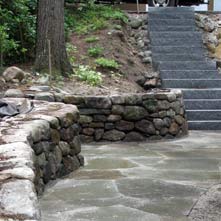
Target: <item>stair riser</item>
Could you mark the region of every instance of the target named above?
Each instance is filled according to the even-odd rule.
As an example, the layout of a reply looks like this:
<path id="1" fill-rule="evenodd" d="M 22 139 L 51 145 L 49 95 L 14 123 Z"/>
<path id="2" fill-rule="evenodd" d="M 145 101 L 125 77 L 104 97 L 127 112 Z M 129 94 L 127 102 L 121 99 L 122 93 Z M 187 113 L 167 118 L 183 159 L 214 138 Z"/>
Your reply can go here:
<path id="1" fill-rule="evenodd" d="M 219 111 L 187 111 L 187 119 L 191 121 L 198 120 L 200 121 L 205 120 L 207 121 L 212 120 L 217 120 L 221 121 L 221 110 Z"/>
<path id="2" fill-rule="evenodd" d="M 158 31 L 162 32 L 167 31 L 196 31 L 196 28 L 193 26 L 164 26 L 160 25 L 158 26 L 154 26 L 150 27 L 151 29 L 151 31 Z"/>
<path id="3" fill-rule="evenodd" d="M 221 100 L 186 100 L 185 98 L 184 103 L 187 110 L 214 110 L 221 109 Z"/>
<path id="4" fill-rule="evenodd" d="M 186 18 L 191 19 L 195 19 L 195 17 L 193 13 L 161 13 L 163 14 L 156 13 L 152 13 L 151 15 L 151 19 L 159 20 L 164 19 L 188 19 Z M 150 18 L 150 15 L 149 16 Z"/>
<path id="5" fill-rule="evenodd" d="M 182 55 L 168 54 L 161 54 L 157 55 L 153 54 L 152 56 L 153 60 L 157 62 L 164 61 L 205 61 L 205 59 L 203 55 L 184 55 L 186 54 Z"/>
<path id="6" fill-rule="evenodd" d="M 202 39 L 193 39 L 188 38 L 184 40 L 179 38 L 173 39 L 175 38 L 165 38 L 157 37 L 159 38 L 155 38 L 151 39 L 151 45 L 154 46 L 178 46 L 178 48 L 181 44 L 184 47 L 202 47 L 203 44 Z"/>
<path id="7" fill-rule="evenodd" d="M 191 90 L 182 90 L 184 99 L 221 99 L 221 90 L 193 90 L 195 91 Z"/>
<path id="8" fill-rule="evenodd" d="M 169 80 L 164 79 L 163 78 L 162 83 L 163 88 L 191 88 L 195 89 L 214 88 L 221 88 L 221 78 L 219 79 L 215 79 L 207 80 L 209 79 L 203 80 Z"/>
<path id="9" fill-rule="evenodd" d="M 185 61 L 181 62 L 160 62 L 159 66 L 158 64 L 158 69 L 161 70 L 216 70 L 216 63 L 214 62 L 188 62 Z"/>
<path id="10" fill-rule="evenodd" d="M 190 7 L 175 7 L 177 8 L 171 7 L 149 7 L 149 14 L 156 13 L 176 13 L 180 12 L 178 13 L 183 13 L 187 12 L 190 13 L 194 13 L 194 9 Z"/>
<path id="11" fill-rule="evenodd" d="M 200 39 L 198 40 L 202 39 L 202 36 L 200 32 L 183 32 L 179 31 L 175 32 L 176 31 L 166 32 L 154 31 L 150 31 L 149 33 L 150 39 L 154 39 L 159 37 L 164 38 L 175 38 L 173 39 L 179 38 L 184 40 L 187 39 L 191 39 L 195 40 L 196 39 Z"/>
<path id="12" fill-rule="evenodd" d="M 154 55 L 154 53 L 158 53 L 165 54 L 163 53 L 172 54 L 190 54 L 194 53 L 203 54 L 205 53 L 205 50 L 203 46 L 199 47 L 187 47 L 189 48 L 185 47 L 171 46 L 151 46 L 151 50 Z"/>
<path id="13" fill-rule="evenodd" d="M 221 130 L 221 122 L 188 122 L 189 131 L 190 130 Z"/>
<path id="14" fill-rule="evenodd" d="M 149 27 L 152 31 L 152 28 L 160 26 L 194 26 L 195 28 L 195 19 L 160 19 L 162 20 L 158 19 L 158 20 L 149 19 L 148 22 Z"/>

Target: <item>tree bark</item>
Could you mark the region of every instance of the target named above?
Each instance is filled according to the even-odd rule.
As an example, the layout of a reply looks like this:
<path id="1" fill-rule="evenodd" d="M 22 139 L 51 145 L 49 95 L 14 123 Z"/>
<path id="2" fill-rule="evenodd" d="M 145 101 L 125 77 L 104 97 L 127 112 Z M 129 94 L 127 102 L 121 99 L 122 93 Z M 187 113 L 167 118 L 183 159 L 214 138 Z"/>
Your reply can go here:
<path id="1" fill-rule="evenodd" d="M 36 52 L 35 69 L 38 71 L 49 71 L 49 54 L 48 41 L 50 41 L 51 49 L 51 63 L 53 72 L 58 72 L 65 76 L 66 75 L 73 72 L 67 55 L 65 43 L 64 24 L 64 0 L 39 0 L 38 3 L 37 31 L 37 39 Z"/>

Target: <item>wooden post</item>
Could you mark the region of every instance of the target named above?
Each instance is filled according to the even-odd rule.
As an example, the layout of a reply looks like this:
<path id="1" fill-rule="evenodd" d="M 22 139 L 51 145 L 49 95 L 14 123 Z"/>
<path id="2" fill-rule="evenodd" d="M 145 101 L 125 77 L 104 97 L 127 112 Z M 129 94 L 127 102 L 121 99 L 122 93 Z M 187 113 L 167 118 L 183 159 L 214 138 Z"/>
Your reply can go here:
<path id="1" fill-rule="evenodd" d="M 49 76 L 51 79 L 52 75 L 52 70 L 51 55 L 51 42 L 48 38 L 48 57 L 49 71 Z"/>
<path id="2" fill-rule="evenodd" d="M 139 4 L 139 0 L 137 0 L 137 12 L 139 15 L 140 11 Z"/>
<path id="3" fill-rule="evenodd" d="M 214 0 L 209 0 L 208 10 L 211 11 L 215 10 L 214 9 Z"/>

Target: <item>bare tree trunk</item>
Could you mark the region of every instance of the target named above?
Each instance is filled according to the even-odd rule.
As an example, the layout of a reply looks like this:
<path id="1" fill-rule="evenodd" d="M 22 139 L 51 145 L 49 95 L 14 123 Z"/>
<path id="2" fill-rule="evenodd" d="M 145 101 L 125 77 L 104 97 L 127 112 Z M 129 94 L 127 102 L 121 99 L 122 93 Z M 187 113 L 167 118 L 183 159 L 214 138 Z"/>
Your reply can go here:
<path id="1" fill-rule="evenodd" d="M 38 71 L 49 71 L 49 53 L 48 42 L 50 39 L 51 51 L 51 63 L 53 71 L 59 72 L 63 75 L 67 75 L 67 73 L 72 73 L 72 68 L 68 59 L 65 45 L 64 22 L 64 0 L 38 0 L 38 8 L 37 31 L 37 41 L 36 52 L 35 69 Z"/>

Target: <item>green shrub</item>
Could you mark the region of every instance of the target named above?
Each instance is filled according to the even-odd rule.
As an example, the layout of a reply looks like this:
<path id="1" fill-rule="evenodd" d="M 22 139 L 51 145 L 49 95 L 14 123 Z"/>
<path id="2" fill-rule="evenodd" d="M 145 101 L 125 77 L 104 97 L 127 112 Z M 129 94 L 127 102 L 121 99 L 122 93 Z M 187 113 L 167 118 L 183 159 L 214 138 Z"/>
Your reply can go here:
<path id="1" fill-rule="evenodd" d="M 7 42 L 5 48 L 9 48 L 4 52 L 4 59 L 7 64 L 18 62 L 23 62 L 32 59 L 34 52 L 35 48 L 36 30 L 36 16 L 37 0 L 15 0 L 11 1 L 7 0 L 0 0 L 0 26 L 5 28 L 3 29 L 7 34 L 7 38 L 6 36 Z M 10 47 L 6 46 L 10 44 Z"/>
<path id="2" fill-rule="evenodd" d="M 77 51 L 77 49 L 74 45 L 70 43 L 66 43 L 66 49 L 70 63 L 73 65 L 76 61 L 76 57 L 74 55 Z"/>
<path id="3" fill-rule="evenodd" d="M 96 57 L 100 56 L 103 52 L 103 48 L 98 46 L 94 46 L 96 47 L 90 47 L 88 50 L 88 55 L 92 57 Z"/>
<path id="4" fill-rule="evenodd" d="M 84 4 L 84 6 L 74 10 L 66 10 L 65 23 L 66 31 L 73 31 L 79 34 L 85 34 L 89 33 L 106 28 L 108 25 L 108 21 L 111 20 L 120 20 L 127 23 L 128 19 L 124 12 L 119 9 L 115 8 L 111 6 L 106 6 L 97 4 L 93 4 L 93 2 L 89 4 Z"/>
<path id="5" fill-rule="evenodd" d="M 112 59 L 108 59 L 101 57 L 103 58 L 99 58 L 95 60 L 95 63 L 99 66 L 105 68 L 110 68 L 117 69 L 119 68 L 119 64 L 114 60 Z"/>
<path id="6" fill-rule="evenodd" d="M 2 67 L 4 63 L 4 57 L 6 54 L 9 55 L 15 51 L 16 51 L 16 50 L 18 46 L 17 42 L 16 42 L 12 39 L 10 39 L 8 33 L 7 34 L 7 30 L 4 26 L 0 26 L 0 67 Z"/>
<path id="7" fill-rule="evenodd" d="M 97 72 L 93 70 L 88 66 L 86 66 L 80 65 L 76 71 L 75 69 L 75 76 L 77 76 L 81 81 L 85 81 L 87 83 L 92 86 L 96 86 L 101 85 L 102 81 L 102 74 L 99 72 Z"/>
<path id="8" fill-rule="evenodd" d="M 90 36 L 90 37 L 85 38 L 85 42 L 87 43 L 91 43 L 99 41 L 99 37 L 94 36 Z"/>

